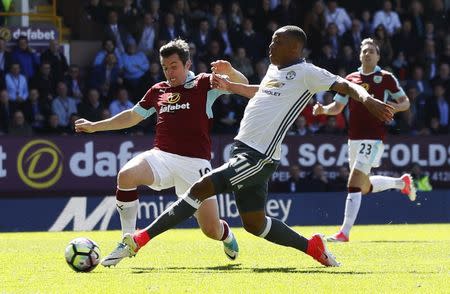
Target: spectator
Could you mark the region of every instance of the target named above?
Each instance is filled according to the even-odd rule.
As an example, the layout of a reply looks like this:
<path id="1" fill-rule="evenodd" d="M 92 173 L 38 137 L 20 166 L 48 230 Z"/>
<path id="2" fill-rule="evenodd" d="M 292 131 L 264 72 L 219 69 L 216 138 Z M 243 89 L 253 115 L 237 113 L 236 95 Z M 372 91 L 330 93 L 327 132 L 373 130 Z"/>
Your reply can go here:
<path id="1" fill-rule="evenodd" d="M 344 166 L 340 166 L 339 169 L 337 177 L 329 182 L 328 189 L 329 192 L 342 192 L 347 191 L 347 184 L 349 176 L 349 171 L 348 167 Z"/>
<path id="2" fill-rule="evenodd" d="M 12 114 L 14 113 L 17 108 L 15 104 L 14 103 L 10 103 L 10 101 L 7 90 L 1 90 L 0 93 L 0 135 L 2 135 L 8 133 L 11 117 L 12 119 Z"/>
<path id="3" fill-rule="evenodd" d="M 255 66 L 255 74 L 250 78 L 250 82 L 253 84 L 260 84 L 265 75 L 266 71 L 267 73 L 268 64 L 262 60 L 261 60 L 257 62 Z"/>
<path id="4" fill-rule="evenodd" d="M 422 65 L 423 65 L 425 74 L 424 77 L 429 80 L 433 79 L 436 75 L 437 74 L 438 60 L 438 55 L 436 49 L 435 42 L 432 40 L 425 40 L 424 43 L 424 48 L 423 52 L 419 57 L 418 63 Z"/>
<path id="5" fill-rule="evenodd" d="M 430 184 L 430 180 L 428 175 L 422 171 L 422 170 L 419 164 L 415 163 L 412 167 L 411 172 L 411 176 L 412 176 L 414 180 L 414 184 L 418 192 L 419 191 L 423 191 L 425 192 L 432 191 L 432 185 Z"/>
<path id="6" fill-rule="evenodd" d="M 101 50 L 95 55 L 93 66 L 96 66 L 104 64 L 106 56 L 111 53 L 115 55 L 117 63 L 120 69 L 123 67 L 122 57 L 122 53 L 117 49 L 115 45 L 115 41 L 111 39 L 105 39 L 103 42 L 102 46 L 102 50 Z"/>
<path id="7" fill-rule="evenodd" d="M 32 87 L 29 92 L 29 99 L 24 102 L 23 108 L 22 108 L 26 119 L 30 124 L 34 132 L 40 132 L 45 126 L 46 121 L 46 117 L 51 113 L 51 107 L 49 103 L 48 103 L 46 99 L 41 99 L 39 95 L 40 95 L 38 89 Z"/>
<path id="8" fill-rule="evenodd" d="M 19 63 L 13 63 L 11 66 L 10 73 L 7 74 L 5 78 L 6 87 L 10 100 L 15 103 L 20 104 L 27 99 L 29 94 L 28 91 L 28 83 L 26 77 L 21 73 L 21 68 Z"/>
<path id="9" fill-rule="evenodd" d="M 160 40 L 163 40 L 167 42 L 176 38 L 184 38 L 184 35 L 182 31 L 175 26 L 175 18 L 174 14 L 169 12 L 165 15 L 164 19 L 164 23 L 161 27 L 160 34 Z"/>
<path id="10" fill-rule="evenodd" d="M 401 27 L 400 19 L 396 11 L 392 11 L 392 2 L 389 0 L 383 0 L 383 6 L 382 10 L 377 11 L 374 15 L 373 23 L 373 27 L 375 30 L 381 25 L 386 29 L 387 36 L 391 36 L 395 34 Z"/>
<path id="11" fill-rule="evenodd" d="M 12 61 L 12 54 L 7 50 L 7 46 L 6 42 L 4 38 L 0 37 L 0 79 L 3 80 L 11 65 Z"/>
<path id="12" fill-rule="evenodd" d="M 58 114 L 53 113 L 48 116 L 46 127 L 42 130 L 42 134 L 49 135 L 59 135 L 66 134 L 67 132 L 67 127 L 63 127 L 60 123 Z"/>
<path id="13" fill-rule="evenodd" d="M 437 34 L 439 38 L 443 38 L 447 33 L 448 35 L 448 25 L 449 27 L 448 18 L 449 18 L 448 11 L 446 8 L 443 0 L 432 0 L 431 3 L 431 10 L 428 16 L 428 17 L 432 22 Z"/>
<path id="14" fill-rule="evenodd" d="M 388 35 L 384 26 L 380 24 L 375 29 L 375 34 L 374 39 L 377 43 L 380 49 L 380 60 L 379 62 L 380 66 L 385 67 L 391 64 L 391 63 L 393 56 L 393 49 Z"/>
<path id="15" fill-rule="evenodd" d="M 138 11 L 134 5 L 133 4 L 134 0 L 123 0 L 123 4 L 118 13 L 118 23 L 123 26 L 126 31 L 132 34 L 136 31 L 136 19 L 137 21 L 139 15 Z"/>
<path id="16" fill-rule="evenodd" d="M 54 92 L 56 85 L 54 78 L 52 74 L 52 69 L 51 64 L 47 61 L 43 61 L 40 66 L 40 71 L 31 79 L 30 84 L 30 88 L 36 88 L 39 92 L 42 97 L 45 97 L 50 100 L 54 97 L 55 93 Z"/>
<path id="17" fill-rule="evenodd" d="M 221 18 L 225 18 L 226 17 L 224 14 L 223 4 L 220 2 L 216 2 L 212 4 L 211 12 L 208 15 L 208 21 L 210 25 L 212 28 L 216 28 L 218 20 Z"/>
<path id="18" fill-rule="evenodd" d="M 257 5 L 254 19 L 255 23 L 254 24 L 255 30 L 259 31 L 263 31 L 266 26 L 267 22 L 273 20 L 273 13 L 270 6 L 270 0 L 260 0 L 260 5 Z M 241 24 L 242 26 L 243 19 L 241 20 Z M 310 36 L 310 34 L 307 35 Z"/>
<path id="19" fill-rule="evenodd" d="M 153 57 L 154 53 L 153 51 L 155 48 L 155 40 L 159 39 L 158 32 L 159 28 L 157 23 L 155 23 L 153 18 L 150 13 L 144 13 L 143 23 L 139 26 L 137 35 L 138 45 L 138 50 L 149 56 Z"/>
<path id="20" fill-rule="evenodd" d="M 148 73 L 148 78 L 146 78 L 146 82 L 149 87 L 150 87 L 155 84 L 160 82 L 164 78 L 161 72 L 161 67 L 159 63 L 157 62 L 153 62 L 150 64 L 149 75 Z M 133 100 L 140 99 L 140 97 L 133 97 L 132 101 Z M 190 68 L 193 70 L 194 70 L 192 67 Z"/>
<path id="21" fill-rule="evenodd" d="M 407 61 L 411 63 L 416 61 L 416 56 L 418 51 L 420 50 L 419 45 L 420 44 L 419 39 L 412 31 L 412 24 L 410 20 L 406 19 L 403 23 L 401 30 L 394 35 L 392 39 L 392 46 L 397 55 L 400 51 L 404 53 Z"/>
<path id="22" fill-rule="evenodd" d="M 281 0 L 280 2 L 279 0 L 279 5 L 274 9 L 273 14 L 274 17 L 276 21 L 280 26 L 289 25 L 299 25 L 299 16 L 297 12 L 299 10 L 296 4 L 297 3 L 299 3 L 297 1 L 285 0 Z"/>
<path id="23" fill-rule="evenodd" d="M 170 12 L 174 14 L 175 20 L 175 27 L 180 31 L 183 36 L 189 36 L 191 30 L 190 17 L 190 11 L 189 7 L 188 2 L 187 0 L 175 0 L 171 8 Z"/>
<path id="24" fill-rule="evenodd" d="M 299 115 L 294 123 L 294 124 L 288 132 L 287 135 L 291 135 L 304 136 L 312 133 L 310 131 L 307 127 L 306 120 L 304 116 L 303 115 Z"/>
<path id="25" fill-rule="evenodd" d="M 84 9 L 86 13 L 88 19 L 102 24 L 106 23 L 106 13 L 107 9 L 106 8 L 101 2 L 101 0 L 89 0 L 89 4 Z"/>
<path id="26" fill-rule="evenodd" d="M 331 22 L 327 24 L 327 26 L 325 35 L 323 39 L 323 43 L 326 44 L 330 45 L 332 50 L 331 53 L 333 58 L 336 58 L 340 53 L 341 46 L 342 40 L 340 36 L 338 34 L 338 28 L 336 24 Z"/>
<path id="27" fill-rule="evenodd" d="M 373 32 L 371 18 L 371 13 L 369 10 L 366 9 L 362 11 L 361 17 L 361 31 L 362 35 L 367 36 L 371 36 Z"/>
<path id="28" fill-rule="evenodd" d="M 64 76 L 69 68 L 66 57 L 60 50 L 59 44 L 57 40 L 51 40 L 49 43 L 49 47 L 41 56 L 41 63 L 45 62 L 50 64 L 52 71 L 53 81 L 58 82 L 64 80 Z"/>
<path id="29" fill-rule="evenodd" d="M 302 190 L 305 192 L 324 192 L 328 191 L 328 180 L 325 174 L 323 166 L 319 164 L 315 164 L 312 171 L 308 177 L 304 180 L 308 183 L 307 184 L 302 186 Z"/>
<path id="30" fill-rule="evenodd" d="M 338 34 L 341 36 L 351 27 L 352 23 L 350 18 L 345 9 L 341 7 L 338 7 L 338 4 L 336 0 L 330 0 L 327 2 L 327 6 L 325 10 L 325 17 L 326 23 L 324 24 L 328 27 L 329 23 L 335 23 L 338 29 Z"/>
<path id="31" fill-rule="evenodd" d="M 207 51 L 207 47 L 212 38 L 211 32 L 209 27 L 209 23 L 207 19 L 202 19 L 201 21 L 200 19 L 199 27 L 196 31 L 193 36 L 193 42 L 195 43 L 196 47 L 199 57 L 203 57 L 206 53 Z"/>
<path id="32" fill-rule="evenodd" d="M 115 45 L 120 53 L 124 53 L 125 51 L 125 45 L 129 42 L 131 37 L 125 27 L 118 23 L 118 14 L 116 11 L 112 10 L 108 13 L 108 21 L 106 26 L 104 30 L 107 38 L 115 41 Z"/>
<path id="33" fill-rule="evenodd" d="M 423 11 L 423 6 L 421 2 L 417 0 L 414 0 L 409 3 L 409 11 L 406 17 L 408 19 L 412 22 L 412 30 L 415 36 L 421 38 L 424 36 L 425 30 L 425 23 L 423 15 L 424 9 Z"/>
<path id="34" fill-rule="evenodd" d="M 228 20 L 229 27 L 231 32 L 236 32 L 240 27 L 244 16 L 239 1 L 232 1 L 230 6 L 230 10 L 228 14 Z"/>
<path id="35" fill-rule="evenodd" d="M 249 77 L 253 76 L 254 72 L 252 64 L 250 60 L 246 55 L 246 53 L 245 48 L 241 47 L 236 48 L 236 53 L 231 59 L 231 64 L 232 64 L 234 68 L 241 72 L 244 76 Z"/>
<path id="36" fill-rule="evenodd" d="M 39 64 L 39 58 L 29 46 L 28 44 L 28 40 L 26 36 L 20 36 L 17 41 L 18 45 L 13 52 L 12 55 L 13 62 L 19 64 L 21 69 L 21 73 L 28 79 L 33 76 Z"/>
<path id="37" fill-rule="evenodd" d="M 23 112 L 20 110 L 16 110 L 13 115 L 13 119 L 9 129 L 9 133 L 10 135 L 19 136 L 30 136 L 33 134 L 31 126 L 26 122 Z"/>
<path id="38" fill-rule="evenodd" d="M 134 105 L 129 99 L 129 97 L 128 92 L 126 88 L 119 88 L 117 91 L 117 98 L 110 103 L 109 107 L 109 111 L 111 116 L 114 116 L 123 111 L 129 109 L 131 109 Z"/>
<path id="39" fill-rule="evenodd" d="M 116 90 L 118 86 L 123 85 L 123 80 L 121 76 L 120 71 L 115 54 L 109 53 L 106 57 L 104 63 L 100 65 L 95 66 L 92 71 L 89 83 L 90 87 L 98 89 L 100 93 L 103 97 L 111 97 Z"/>
<path id="40" fill-rule="evenodd" d="M 132 41 L 127 45 L 127 51 L 122 57 L 124 63 L 123 72 L 124 82 L 128 89 L 133 89 L 133 96 L 141 96 L 141 83 L 142 79 L 146 73 L 149 69 L 149 62 L 145 54 L 141 52 L 137 52 L 136 42 Z"/>
<path id="41" fill-rule="evenodd" d="M 233 53 L 233 44 L 235 44 L 236 43 L 235 36 L 229 32 L 227 25 L 226 19 L 222 18 L 220 18 L 217 22 L 217 26 L 215 30 L 213 30 L 212 35 L 212 39 L 217 41 L 219 42 L 222 49 L 224 55 L 228 57 L 230 57 Z"/>
<path id="42" fill-rule="evenodd" d="M 221 47 L 219 42 L 216 40 L 211 40 L 209 44 L 208 45 L 208 49 L 206 55 L 204 55 L 201 59 L 204 63 L 208 65 L 212 62 L 216 60 L 224 59 L 226 57 L 223 55 L 223 51 Z"/>
<path id="43" fill-rule="evenodd" d="M 356 67 L 357 69 L 359 64 L 358 64 L 355 52 L 354 53 L 353 48 L 347 45 L 342 48 L 341 56 L 338 61 L 338 67 L 343 68 L 347 73 L 353 72 Z M 344 79 L 345 77 L 347 75 L 344 75 Z"/>
<path id="44" fill-rule="evenodd" d="M 322 43 L 322 38 L 325 31 L 325 26 L 326 22 L 325 15 L 325 7 L 322 0 L 316 0 L 313 5 L 311 10 L 306 13 L 304 24 L 304 29 L 308 37 L 307 47 L 312 50 L 313 57 L 317 57 L 316 52 L 320 52 Z"/>
<path id="45" fill-rule="evenodd" d="M 234 100 L 235 95 L 224 95 L 216 101 L 213 107 L 214 119 L 214 128 L 215 132 L 225 134 L 234 134 L 237 130 L 239 126 L 239 122 L 241 118 L 238 112 L 238 106 L 235 99 Z"/>
<path id="46" fill-rule="evenodd" d="M 449 104 L 447 100 L 445 95 L 446 91 L 444 85 L 440 83 L 435 83 L 434 88 L 433 95 L 431 99 L 427 101 L 426 105 L 426 109 L 428 121 L 430 127 L 433 125 L 432 122 L 433 119 L 437 120 L 439 127 L 435 129 L 437 133 L 448 133 L 449 129 L 450 109 Z"/>
<path id="47" fill-rule="evenodd" d="M 57 96 L 52 102 L 52 112 L 58 116 L 58 125 L 64 128 L 68 128 L 70 116 L 72 113 L 77 113 L 77 104 L 76 100 L 71 97 L 67 96 L 67 86 L 62 81 L 57 84 Z"/>
<path id="48" fill-rule="evenodd" d="M 327 119 L 326 124 L 321 126 L 317 132 L 317 133 L 321 134 L 330 135 L 340 135 L 344 133 L 343 131 L 344 130 L 337 127 L 336 119 L 337 118 L 333 116 L 329 116 L 325 119 Z"/>
<path id="49" fill-rule="evenodd" d="M 437 84 L 442 84 L 445 89 L 446 93 L 450 93 L 450 68 L 449 64 L 445 63 L 441 63 L 439 66 L 439 70 L 437 75 L 431 80 L 432 85 Z"/>
<path id="50" fill-rule="evenodd" d="M 80 102 L 83 96 L 84 88 L 84 84 L 83 80 L 80 75 L 80 70 L 79 66 L 75 64 L 71 64 L 69 68 L 69 71 L 65 78 L 65 83 L 67 87 L 68 91 L 68 96 L 70 96 L 77 100 L 79 102 Z"/>
<path id="51" fill-rule="evenodd" d="M 412 79 L 407 81 L 407 85 L 410 87 L 415 87 L 419 92 L 419 96 L 426 98 L 432 95 L 432 91 L 431 86 L 428 80 L 424 78 L 424 71 L 422 66 L 418 65 L 417 65 L 413 67 L 412 75 Z"/>
<path id="52" fill-rule="evenodd" d="M 296 164 L 294 164 L 289 167 L 289 177 L 287 181 L 281 183 L 280 192 L 289 193 L 300 193 L 305 191 L 305 186 L 309 185 L 308 184 L 307 181 L 303 178 L 301 176 L 302 172 L 300 166 Z"/>
<path id="53" fill-rule="evenodd" d="M 253 62 L 262 59 L 266 54 L 264 41 L 263 36 L 259 33 L 254 31 L 253 26 L 253 21 L 249 18 L 245 18 L 243 22 L 242 29 L 237 39 L 237 44 L 245 48 L 247 53 L 249 57 Z"/>
<path id="54" fill-rule="evenodd" d="M 100 95 L 97 89 L 93 88 L 92 88 L 88 91 L 86 99 L 79 104 L 78 105 L 78 112 L 79 116 L 91 121 L 99 121 L 101 118 L 101 112 L 103 108 L 103 106 L 100 102 Z"/>
<path id="55" fill-rule="evenodd" d="M 351 46 L 350 47 L 358 56 L 360 51 L 361 41 L 367 37 L 369 36 L 362 33 L 361 23 L 360 20 L 355 18 L 352 21 L 351 29 L 344 33 L 342 39 L 342 43 L 347 46 Z"/>

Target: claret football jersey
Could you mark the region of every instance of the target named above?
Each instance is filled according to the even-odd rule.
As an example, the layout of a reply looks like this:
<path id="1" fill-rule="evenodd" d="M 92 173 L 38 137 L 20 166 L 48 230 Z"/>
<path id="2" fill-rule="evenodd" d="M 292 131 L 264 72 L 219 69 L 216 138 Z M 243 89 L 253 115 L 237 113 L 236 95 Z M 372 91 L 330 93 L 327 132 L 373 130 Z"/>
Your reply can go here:
<path id="1" fill-rule="evenodd" d="M 212 125 L 212 105 L 217 97 L 227 92 L 211 89 L 210 83 L 210 74 L 201 74 L 195 77 L 191 71 L 186 79 L 185 84 L 179 86 L 173 87 L 167 82 L 160 82 L 151 87 L 140 101 L 134 106 L 133 110 L 145 118 L 155 113 L 157 114 L 156 132 L 155 136 L 154 147 L 167 152 L 179 155 L 210 160 L 211 156 L 211 141 L 209 133 Z"/>

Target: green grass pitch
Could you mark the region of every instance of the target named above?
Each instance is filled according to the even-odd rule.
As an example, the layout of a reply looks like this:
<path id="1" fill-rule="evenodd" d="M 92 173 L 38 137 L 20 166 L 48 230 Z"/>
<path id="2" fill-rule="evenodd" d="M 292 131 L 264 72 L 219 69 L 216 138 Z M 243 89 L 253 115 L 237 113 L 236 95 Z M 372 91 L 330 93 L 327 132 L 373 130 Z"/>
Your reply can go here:
<path id="1" fill-rule="evenodd" d="M 243 229 L 233 229 L 239 241 L 241 251 L 238 260 L 231 262 L 224 256 L 221 243 L 208 239 L 197 229 L 172 230 L 153 240 L 134 258 L 124 260 L 117 267 L 103 268 L 100 264 L 92 273 L 74 273 L 64 261 L 64 248 L 71 239 L 82 236 L 95 240 L 99 245 L 103 256 L 108 254 L 120 236 L 119 231 L 96 232 L 20 233 L 0 233 L 0 293 L 346 293 L 450 293 L 450 224 L 429 224 L 425 225 L 401 225 L 357 226 L 353 229 L 350 244 L 329 244 L 330 249 L 342 264 L 340 268 L 325 268 L 307 256 L 293 249 L 277 246 L 246 233 Z M 337 227 L 294 227 L 297 231 L 309 237 L 313 232 L 334 233 Z"/>

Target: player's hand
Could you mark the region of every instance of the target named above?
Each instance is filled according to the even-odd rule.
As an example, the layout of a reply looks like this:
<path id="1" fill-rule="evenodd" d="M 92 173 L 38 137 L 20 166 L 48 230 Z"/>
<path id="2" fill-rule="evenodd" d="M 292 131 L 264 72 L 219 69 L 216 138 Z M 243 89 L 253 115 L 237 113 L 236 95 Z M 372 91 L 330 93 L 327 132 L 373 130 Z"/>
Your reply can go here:
<path id="1" fill-rule="evenodd" d="M 393 106 L 385 103 L 379 100 L 372 97 L 373 96 L 369 96 L 363 104 L 367 108 L 369 112 L 380 120 L 384 122 L 391 122 L 393 118 L 394 114 L 395 111 Z"/>
<path id="2" fill-rule="evenodd" d="M 91 133 L 95 132 L 94 126 L 92 122 L 88 120 L 84 119 L 79 119 L 74 122 L 75 130 L 77 133 L 82 132 Z"/>
<path id="3" fill-rule="evenodd" d="M 398 105 L 398 103 L 397 102 L 387 101 L 387 104 L 393 107 L 394 109 L 394 114 L 398 112 L 399 112 Z"/>
<path id="4" fill-rule="evenodd" d="M 313 115 L 315 116 L 324 114 L 324 109 L 322 104 L 317 102 L 313 107 Z"/>
<path id="5" fill-rule="evenodd" d="M 221 90 L 228 91 L 230 85 L 230 81 L 229 81 L 227 76 L 223 75 L 217 74 L 213 72 L 211 76 L 211 80 L 210 80 L 212 88 Z"/>
<path id="6" fill-rule="evenodd" d="M 232 68 L 231 63 L 225 60 L 218 60 L 211 63 L 211 70 L 213 73 L 220 74 L 228 74 L 231 72 Z"/>

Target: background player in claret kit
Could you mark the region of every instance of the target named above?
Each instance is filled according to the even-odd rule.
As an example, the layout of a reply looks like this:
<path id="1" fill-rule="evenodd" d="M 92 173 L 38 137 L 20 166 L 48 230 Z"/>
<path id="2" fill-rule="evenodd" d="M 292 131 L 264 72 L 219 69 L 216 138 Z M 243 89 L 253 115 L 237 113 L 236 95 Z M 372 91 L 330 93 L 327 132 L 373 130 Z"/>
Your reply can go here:
<path id="1" fill-rule="evenodd" d="M 354 100 L 349 100 L 347 96 L 336 94 L 333 103 L 323 106 L 318 102 L 314 107 L 313 112 L 316 116 L 321 114 L 330 115 L 335 115 L 342 112 L 348 102 L 350 115 L 348 131 L 349 139 L 348 143 L 349 149 L 349 163 L 351 171 L 348 182 L 348 191 L 343 224 L 339 232 L 332 236 L 328 237 L 327 241 L 342 242 L 349 242 L 349 233 L 356 219 L 361 204 L 361 196 L 371 192 L 378 192 L 390 189 L 397 189 L 408 196 L 411 201 L 415 201 L 416 193 L 411 176 L 407 173 L 399 178 L 380 176 L 369 176 L 372 167 L 379 167 L 384 150 L 383 142 L 386 131 L 385 123 L 375 117 L 360 103 Z M 393 106 L 395 112 L 406 111 L 410 106 L 409 100 L 395 77 L 390 72 L 383 70 L 377 65 L 380 58 L 380 51 L 378 46 L 371 38 L 363 40 L 361 44 L 360 60 L 362 64 L 358 71 L 348 75 L 346 79 L 362 86 L 377 99 Z M 396 102 L 386 101 L 390 95 Z"/>
<path id="2" fill-rule="evenodd" d="M 75 122 L 76 131 L 90 133 L 99 131 L 116 130 L 132 127 L 153 114 L 157 114 L 156 134 L 153 148 L 135 157 L 122 167 L 118 174 L 116 196 L 123 234 L 135 232 L 137 213 L 139 206 L 137 186 L 146 185 L 155 190 L 159 190 L 174 187 L 177 195 L 181 195 L 197 180 L 212 169 L 209 161 L 211 156 L 211 140 L 209 134 L 212 115 L 211 107 L 216 98 L 226 92 L 211 88 L 211 74 L 201 74 L 196 76 L 188 70 L 191 64 L 188 43 L 178 38 L 161 47 L 160 52 L 160 60 L 167 81 L 158 83 L 151 87 L 142 99 L 132 109 L 124 111 L 109 119 L 96 122 L 80 119 Z M 213 239 L 223 241 L 225 254 L 234 261 L 238 254 L 238 244 L 227 223 L 219 219 L 217 199 L 214 197 L 203 203 L 196 214 L 197 220 L 204 234 Z M 248 83 L 247 79 L 228 62 L 220 60 L 212 63 L 212 70 L 218 74 L 226 74 L 232 81 Z M 102 265 L 107 266 L 115 265 L 130 254 L 124 243 L 119 243 L 116 249 L 102 260 Z"/>
<path id="3" fill-rule="evenodd" d="M 284 26 L 274 33 L 269 48 L 270 66 L 260 85 L 248 85 L 231 82 L 220 76 L 212 74 L 214 87 L 251 98 L 247 106 L 228 162 L 204 176 L 197 182 L 176 202 L 159 216 L 150 226 L 133 234 L 126 234 L 123 241 L 131 250 L 130 254 L 134 255 L 143 246 L 152 239 L 190 217 L 202 204 L 207 199 L 218 192 L 233 191 L 244 228 L 249 232 L 276 244 L 295 248 L 309 255 L 325 266 L 338 266 L 339 264 L 334 257 L 326 248 L 323 235 L 317 233 L 308 239 L 300 235 L 280 220 L 266 216 L 265 209 L 269 179 L 278 166 L 281 152 L 281 143 L 289 128 L 306 105 L 314 93 L 330 89 L 342 93 L 360 101 L 376 116 L 383 120 L 392 120 L 393 107 L 373 98 L 361 87 L 304 61 L 301 55 L 306 42 L 306 35 L 303 30 L 295 26 Z"/>

